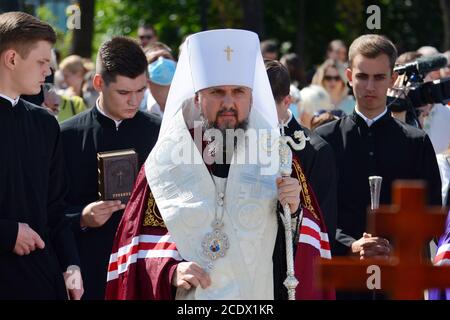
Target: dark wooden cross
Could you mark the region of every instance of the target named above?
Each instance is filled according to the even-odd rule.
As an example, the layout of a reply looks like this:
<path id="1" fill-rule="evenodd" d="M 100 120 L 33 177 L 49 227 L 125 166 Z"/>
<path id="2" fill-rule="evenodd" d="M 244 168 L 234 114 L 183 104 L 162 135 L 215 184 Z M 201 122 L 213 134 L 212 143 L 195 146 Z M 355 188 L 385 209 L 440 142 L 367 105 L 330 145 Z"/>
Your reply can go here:
<path id="1" fill-rule="evenodd" d="M 122 179 L 123 173 L 122 171 L 118 171 L 120 172 L 116 173 L 116 175 L 119 179 L 118 184 L 119 187 L 122 187 Z"/>
<path id="2" fill-rule="evenodd" d="M 394 181 L 393 186 L 393 206 L 381 206 L 377 209 L 368 213 L 369 230 L 374 236 L 385 237 L 393 241 L 394 250 L 391 259 L 387 260 L 373 259 L 362 260 L 345 257 L 335 257 L 331 260 L 321 259 L 319 269 L 319 284 L 325 288 L 347 289 L 354 290 L 368 288 L 367 282 L 374 270 L 372 266 L 379 266 L 381 290 L 390 293 L 393 299 L 412 300 L 423 299 L 424 290 L 430 288 L 450 288 L 450 266 L 433 266 L 429 260 L 423 257 L 425 246 L 431 238 L 440 236 L 444 231 L 446 214 L 444 209 L 440 207 L 425 208 L 425 184 L 420 181 Z"/>

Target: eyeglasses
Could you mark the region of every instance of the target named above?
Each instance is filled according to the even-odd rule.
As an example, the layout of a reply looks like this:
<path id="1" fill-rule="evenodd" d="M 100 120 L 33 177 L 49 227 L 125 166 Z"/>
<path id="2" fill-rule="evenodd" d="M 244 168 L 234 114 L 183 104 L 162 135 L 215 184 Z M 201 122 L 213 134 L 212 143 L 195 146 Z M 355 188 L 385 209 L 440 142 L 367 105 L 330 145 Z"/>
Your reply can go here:
<path id="1" fill-rule="evenodd" d="M 326 81 L 330 81 L 334 80 L 335 81 L 339 81 L 341 80 L 340 76 L 330 76 L 326 75 L 325 77 L 324 75 L 324 80 Z"/>
<path id="2" fill-rule="evenodd" d="M 143 40 L 145 39 L 147 40 L 151 40 L 153 37 L 153 35 L 141 35 L 140 34 L 139 39 Z"/>

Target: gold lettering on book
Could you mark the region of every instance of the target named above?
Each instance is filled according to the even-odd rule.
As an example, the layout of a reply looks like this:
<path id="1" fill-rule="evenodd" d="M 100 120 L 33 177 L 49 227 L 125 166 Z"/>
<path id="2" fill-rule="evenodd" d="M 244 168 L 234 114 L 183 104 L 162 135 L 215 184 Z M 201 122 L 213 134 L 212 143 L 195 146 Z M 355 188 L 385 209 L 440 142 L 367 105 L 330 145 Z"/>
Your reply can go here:
<path id="1" fill-rule="evenodd" d="M 131 192 L 126 192 L 124 193 L 113 193 L 112 197 L 113 195 L 113 199 L 114 198 L 126 197 L 131 196 Z"/>

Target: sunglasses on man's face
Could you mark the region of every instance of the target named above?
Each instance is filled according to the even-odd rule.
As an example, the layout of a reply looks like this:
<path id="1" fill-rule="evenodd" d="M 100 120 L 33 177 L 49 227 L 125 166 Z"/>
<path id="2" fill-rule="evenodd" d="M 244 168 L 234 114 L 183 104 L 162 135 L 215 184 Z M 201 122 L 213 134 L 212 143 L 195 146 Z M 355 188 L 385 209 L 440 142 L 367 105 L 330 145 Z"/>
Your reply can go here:
<path id="1" fill-rule="evenodd" d="M 340 76 L 330 76 L 326 75 L 325 77 L 324 75 L 324 80 L 326 81 L 330 81 L 334 80 L 335 81 L 339 81 L 341 80 Z"/>
<path id="2" fill-rule="evenodd" d="M 153 35 L 141 35 L 138 37 L 142 40 L 146 39 L 147 40 L 151 40 L 153 37 Z"/>

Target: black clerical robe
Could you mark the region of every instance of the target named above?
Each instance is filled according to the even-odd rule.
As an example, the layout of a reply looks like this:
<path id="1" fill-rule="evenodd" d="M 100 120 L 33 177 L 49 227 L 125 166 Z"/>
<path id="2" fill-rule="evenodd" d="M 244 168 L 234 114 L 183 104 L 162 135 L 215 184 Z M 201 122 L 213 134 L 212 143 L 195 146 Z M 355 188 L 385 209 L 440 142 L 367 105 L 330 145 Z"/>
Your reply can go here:
<path id="1" fill-rule="evenodd" d="M 421 179 L 426 181 L 428 186 L 428 203 L 434 205 L 441 205 L 441 183 L 439 171 L 435 154 L 429 138 L 424 131 L 413 127 L 393 118 L 388 112 L 369 127 L 361 117 L 355 112 L 349 116 L 324 125 L 316 129 L 316 132 L 324 138 L 334 150 L 338 171 L 338 209 L 337 238 L 335 254 L 340 255 L 345 255 L 349 253 L 351 244 L 354 240 L 360 239 L 367 228 L 366 223 L 367 209 L 370 204 L 370 195 L 368 177 L 374 175 L 383 177 L 380 199 L 380 204 L 391 204 L 391 183 L 398 179 Z"/>
<path id="2" fill-rule="evenodd" d="M 90 203 L 98 201 L 98 188 L 97 153 L 102 152 L 123 149 L 135 149 L 138 155 L 138 162 L 139 168 L 144 162 L 156 142 L 159 132 L 160 118 L 138 111 L 134 118 L 123 120 L 117 128 L 115 122 L 101 114 L 95 107 L 66 121 L 61 124 L 64 153 L 66 160 L 69 177 L 69 192 L 66 199 L 69 207 L 66 212 L 72 219 L 80 257 L 85 291 L 84 299 L 103 299 L 106 283 L 107 270 L 112 244 L 119 221 L 120 222 L 123 211 L 115 212 L 108 221 L 100 228 L 89 228 L 85 230 L 80 230 L 80 215 L 84 207 Z"/>
<path id="3" fill-rule="evenodd" d="M 447 193 L 445 206 L 450 206 L 450 188 L 448 188 Z"/>
<path id="4" fill-rule="evenodd" d="M 66 178 L 64 180 L 64 166 L 59 127 L 56 119 L 44 109 L 31 104 L 21 99 L 14 108 L 9 101 L 0 97 L 0 135 L 1 139 L 0 158 L 0 299 L 67 299 L 63 275 L 69 265 L 79 265 L 75 242 L 68 222 L 64 215 L 64 197 L 67 190 Z M 45 248 L 36 250 L 25 256 L 19 256 L 13 253 L 18 231 L 18 223 L 26 223 L 45 241 Z"/>

